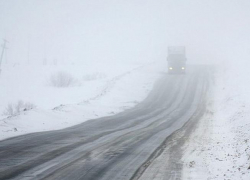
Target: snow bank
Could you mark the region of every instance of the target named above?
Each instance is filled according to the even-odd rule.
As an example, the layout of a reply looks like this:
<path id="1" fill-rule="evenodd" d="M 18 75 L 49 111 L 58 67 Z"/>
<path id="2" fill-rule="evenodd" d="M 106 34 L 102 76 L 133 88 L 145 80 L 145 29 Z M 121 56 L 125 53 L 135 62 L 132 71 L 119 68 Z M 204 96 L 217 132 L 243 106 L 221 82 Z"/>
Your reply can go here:
<path id="1" fill-rule="evenodd" d="M 250 120 L 250 87 L 248 78 L 250 65 L 249 63 L 245 62 L 243 63 L 238 63 L 237 66 L 231 64 L 218 67 L 214 79 L 211 92 L 209 94 L 209 100 L 207 108 L 207 112 L 201 121 L 199 122 L 198 127 L 188 140 L 184 149 L 185 151 L 183 159 L 184 164 L 183 179 L 199 179 L 201 180 L 214 179 L 223 180 L 221 179 L 244 180 L 250 180 Z"/>
<path id="2" fill-rule="evenodd" d="M 3 67 L 3 71 L 0 77 L 0 139 L 4 139 L 10 137 L 28 133 L 60 129 L 75 125 L 91 119 L 105 116 L 109 116 L 134 106 L 145 98 L 152 88 L 155 81 L 161 74 L 160 72 L 165 69 L 166 64 L 162 65 L 162 63 L 141 65 L 142 64 L 102 64 L 93 63 L 80 66 L 76 65 L 46 66 L 39 67 L 34 65 L 26 66 L 17 65 L 13 66 L 7 66 Z M 71 86 L 62 88 L 50 86 L 49 82 L 51 74 L 64 71 L 68 73 L 74 78 L 75 82 Z M 13 116 L 8 117 L 2 113 L 9 103 L 16 103 L 20 100 L 34 104 L 37 107 L 28 111 L 23 111 Z"/>

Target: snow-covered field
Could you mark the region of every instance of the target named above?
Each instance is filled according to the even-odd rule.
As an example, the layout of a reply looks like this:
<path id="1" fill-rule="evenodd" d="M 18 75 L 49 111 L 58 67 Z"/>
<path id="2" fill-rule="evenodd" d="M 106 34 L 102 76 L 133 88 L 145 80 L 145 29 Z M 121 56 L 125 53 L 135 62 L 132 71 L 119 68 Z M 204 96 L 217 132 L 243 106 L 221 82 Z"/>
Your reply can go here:
<path id="1" fill-rule="evenodd" d="M 250 66 L 248 62 L 237 63 L 237 67 L 235 64 L 222 65 L 218 67 L 215 73 L 214 80 L 211 91 L 209 94 L 209 101 L 207 107 L 207 113 L 200 122 L 196 130 L 188 140 L 184 149 L 185 154 L 182 160 L 185 164 L 183 172 L 183 179 L 188 180 L 210 180 L 214 179 L 221 180 L 250 180 L 250 102 L 249 69 Z"/>
<path id="2" fill-rule="evenodd" d="M 65 65 L 48 65 L 44 66 L 30 65 L 4 65 L 0 78 L 0 139 L 2 139 L 28 133 L 60 129 L 67 127 L 95 118 L 112 115 L 132 107 L 144 99 L 152 88 L 155 81 L 160 75 L 166 65 L 161 63 L 156 64 L 117 64 L 92 63 L 79 66 L 78 64 Z M 54 87 L 51 83 L 51 76 L 59 74 L 57 72 L 62 72 L 73 79 L 72 84 L 68 87 Z M 8 114 L 12 111 L 8 109 L 6 114 L 6 108 L 11 104 L 13 108 L 12 117 Z M 36 108 L 25 108 L 25 103 L 31 103 Z"/>

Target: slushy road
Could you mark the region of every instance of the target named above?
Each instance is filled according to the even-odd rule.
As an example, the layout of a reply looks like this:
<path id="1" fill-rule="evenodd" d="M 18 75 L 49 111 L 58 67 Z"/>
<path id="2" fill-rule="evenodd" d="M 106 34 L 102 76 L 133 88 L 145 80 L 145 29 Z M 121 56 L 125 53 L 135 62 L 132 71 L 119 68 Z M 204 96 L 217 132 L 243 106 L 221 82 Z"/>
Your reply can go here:
<path id="1" fill-rule="evenodd" d="M 200 109 L 201 104 L 204 103 L 205 95 L 208 88 L 208 82 L 209 76 L 205 67 L 196 66 L 192 68 L 184 75 L 170 75 L 166 73 L 162 73 L 162 77 L 156 83 L 153 89 L 145 100 L 133 108 L 113 116 L 105 117 L 88 121 L 79 125 L 62 130 L 30 134 L 8 139 L 0 142 L 0 179 L 29 180 L 124 180 L 137 179 L 143 177 L 144 172 L 157 175 L 157 172 L 149 172 L 150 170 L 155 171 L 155 168 L 144 169 L 150 165 L 145 165 L 145 162 L 152 163 L 154 159 L 154 155 L 157 151 L 171 134 L 185 125 Z"/>

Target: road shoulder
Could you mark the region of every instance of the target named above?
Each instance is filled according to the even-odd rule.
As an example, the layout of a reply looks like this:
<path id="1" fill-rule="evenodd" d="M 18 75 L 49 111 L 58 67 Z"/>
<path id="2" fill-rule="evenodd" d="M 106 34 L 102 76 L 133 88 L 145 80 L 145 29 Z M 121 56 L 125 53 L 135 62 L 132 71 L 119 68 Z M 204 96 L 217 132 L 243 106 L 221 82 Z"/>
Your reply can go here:
<path id="1" fill-rule="evenodd" d="M 211 92 L 205 116 L 200 120 L 195 130 L 187 140 L 184 146 L 184 153 L 182 158 L 183 166 L 182 177 L 186 180 L 193 180 L 200 179 L 198 180 L 227 179 L 248 180 L 250 176 L 250 162 L 249 164 L 250 156 L 250 143 L 249 116 L 250 118 L 248 88 L 245 84 L 245 72 L 241 71 L 236 77 L 232 72 L 232 67 L 228 67 L 224 69 L 220 69 L 215 74 L 215 79 L 212 92 Z"/>

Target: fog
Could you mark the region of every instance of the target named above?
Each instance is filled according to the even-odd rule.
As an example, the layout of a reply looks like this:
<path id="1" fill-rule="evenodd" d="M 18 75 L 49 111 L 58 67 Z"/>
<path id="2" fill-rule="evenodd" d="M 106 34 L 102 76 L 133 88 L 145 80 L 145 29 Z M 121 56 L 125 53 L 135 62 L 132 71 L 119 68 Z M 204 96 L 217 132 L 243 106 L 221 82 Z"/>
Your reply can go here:
<path id="1" fill-rule="evenodd" d="M 216 63 L 239 59 L 247 59 L 250 53 L 250 0 L 244 0 L 144 0 L 27 0 L 0 0 L 0 38 L 4 38 L 8 40 L 8 49 L 4 57 L 4 61 L 8 60 L 9 63 L 36 63 L 41 64 L 44 58 L 50 61 L 56 60 L 60 63 L 75 63 L 96 62 L 119 63 L 127 62 L 130 63 L 140 63 L 156 61 L 165 61 L 167 54 L 167 46 L 182 45 L 186 46 L 188 61 L 192 63 Z"/>
<path id="2" fill-rule="evenodd" d="M 174 179 L 204 180 L 209 179 L 250 179 L 250 139 L 250 87 L 249 83 L 250 55 L 250 0 L 0 0 L 0 155 L 0 179 L 73 179 L 141 179 L 145 180 Z M 185 46 L 186 49 L 180 47 L 168 52 L 168 46 Z M 187 66 L 184 60 L 183 52 L 186 52 Z"/>

